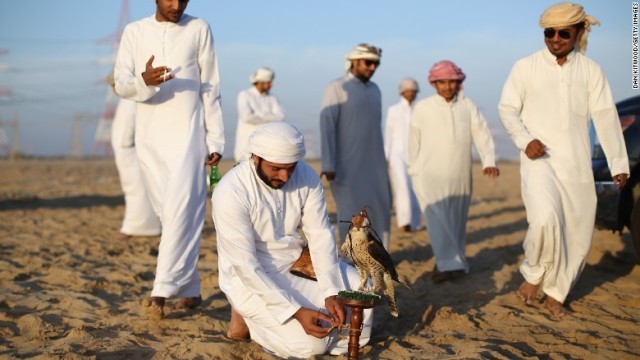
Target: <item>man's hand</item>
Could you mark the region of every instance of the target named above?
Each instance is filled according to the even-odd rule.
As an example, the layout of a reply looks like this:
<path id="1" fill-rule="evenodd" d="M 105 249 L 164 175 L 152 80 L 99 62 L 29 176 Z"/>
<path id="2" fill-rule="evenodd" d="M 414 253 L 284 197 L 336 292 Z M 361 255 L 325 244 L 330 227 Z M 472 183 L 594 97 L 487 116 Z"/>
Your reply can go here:
<path id="1" fill-rule="evenodd" d="M 301 307 L 293 316 L 301 325 L 307 334 L 321 339 L 328 335 L 334 327 L 336 320 L 325 314 L 317 310 Z M 331 325 L 328 327 L 322 327 L 321 322 Z"/>
<path id="2" fill-rule="evenodd" d="M 537 139 L 533 139 L 527 146 L 525 150 L 525 153 L 529 159 L 533 160 L 541 157 L 547 154 L 545 149 L 545 145 L 539 140 Z"/>
<path id="3" fill-rule="evenodd" d="M 322 173 L 321 171 L 320 177 L 325 176 L 328 181 L 332 181 L 335 179 L 336 175 L 336 173 L 335 172 L 323 171 Z"/>
<path id="4" fill-rule="evenodd" d="M 617 185 L 617 189 L 619 190 L 623 188 L 627 182 L 628 176 L 628 175 L 623 173 L 621 174 L 620 174 L 613 176 L 613 180 Z"/>
<path id="5" fill-rule="evenodd" d="M 331 316 L 335 320 L 333 325 L 337 325 L 336 326 L 339 331 L 345 322 L 345 312 L 344 308 L 337 300 L 336 295 L 325 298 L 325 307 Z"/>
<path id="6" fill-rule="evenodd" d="M 206 161 L 205 159 L 205 165 L 213 166 L 217 166 L 222 157 L 223 156 L 216 152 L 212 152 L 208 157 Z"/>
<path id="7" fill-rule="evenodd" d="M 488 167 L 484 169 L 483 170 L 483 174 L 493 179 L 499 177 L 500 173 L 499 169 L 496 167 Z"/>
<path id="8" fill-rule="evenodd" d="M 155 86 L 172 79 L 176 76 L 170 73 L 171 69 L 165 66 L 154 68 L 152 64 L 154 59 L 154 55 L 152 55 L 147 62 L 145 70 L 142 74 L 144 80 L 146 85 L 151 86 Z"/>

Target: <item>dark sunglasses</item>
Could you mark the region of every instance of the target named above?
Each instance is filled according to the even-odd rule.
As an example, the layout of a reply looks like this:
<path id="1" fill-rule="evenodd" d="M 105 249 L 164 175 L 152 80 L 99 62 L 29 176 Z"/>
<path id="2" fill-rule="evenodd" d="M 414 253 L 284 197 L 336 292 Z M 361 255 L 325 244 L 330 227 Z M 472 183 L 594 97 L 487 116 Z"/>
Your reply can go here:
<path id="1" fill-rule="evenodd" d="M 377 68 L 380 64 L 380 62 L 379 61 L 369 60 L 364 60 L 365 65 L 368 67 L 372 65 L 375 65 Z"/>
<path id="2" fill-rule="evenodd" d="M 559 37 L 566 40 L 571 38 L 571 34 L 570 30 L 566 29 L 560 30 L 556 30 L 552 28 L 546 28 L 544 31 L 544 36 L 549 39 L 553 38 L 557 32 Z"/>

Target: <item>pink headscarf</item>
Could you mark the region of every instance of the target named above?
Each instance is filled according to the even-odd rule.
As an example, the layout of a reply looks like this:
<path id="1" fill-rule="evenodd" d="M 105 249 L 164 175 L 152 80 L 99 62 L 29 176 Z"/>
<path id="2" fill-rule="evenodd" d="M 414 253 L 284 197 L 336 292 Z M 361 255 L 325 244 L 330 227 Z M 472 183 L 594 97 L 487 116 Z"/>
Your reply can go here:
<path id="1" fill-rule="evenodd" d="M 429 72 L 428 82 L 432 83 L 439 80 L 458 80 L 462 82 L 466 77 L 466 76 L 459 67 L 458 67 L 452 62 L 448 60 L 443 60 L 433 65 Z"/>

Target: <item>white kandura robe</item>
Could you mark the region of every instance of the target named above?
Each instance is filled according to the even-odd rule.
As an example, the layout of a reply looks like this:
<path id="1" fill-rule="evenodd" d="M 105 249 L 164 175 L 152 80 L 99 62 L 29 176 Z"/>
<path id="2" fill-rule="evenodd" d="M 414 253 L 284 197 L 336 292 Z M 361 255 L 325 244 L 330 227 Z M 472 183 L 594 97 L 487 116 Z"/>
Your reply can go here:
<path id="1" fill-rule="evenodd" d="M 524 242 L 525 259 L 520 268 L 525 280 L 532 284 L 540 284 L 543 292 L 558 301 L 563 302 L 583 269 L 591 244 L 596 206 L 596 197 L 591 162 L 591 146 L 589 136 L 589 121 L 592 116 L 596 132 L 604 150 L 612 174 L 629 173 L 628 158 L 616 109 L 608 83 L 600 68 L 596 63 L 580 53 L 572 52 L 563 66 L 557 65 L 555 57 L 546 48 L 516 62 L 505 84 L 498 108 L 502 122 L 515 144 L 521 151 L 521 186 L 529 227 Z M 523 151 L 533 139 L 539 139 L 546 147 L 547 155 L 531 161 Z"/>
<path id="2" fill-rule="evenodd" d="M 408 149 L 409 127 L 412 111 L 412 107 L 408 100 L 403 97 L 401 97 L 399 102 L 389 107 L 387 113 L 384 136 L 384 143 L 385 155 L 388 162 L 390 176 L 393 189 L 393 201 L 396 213 L 397 227 L 403 227 L 408 225 L 413 229 L 418 229 L 421 224 L 421 210 L 414 192 L 410 177 L 407 170 L 408 164 Z"/>
<path id="3" fill-rule="evenodd" d="M 272 189 L 258 177 L 253 161 L 243 161 L 228 172 L 217 185 L 212 196 L 213 204 L 222 204 L 213 207 L 213 218 L 216 228 L 220 287 L 235 310 L 242 315 L 250 330 L 251 339 L 282 357 L 307 358 L 315 354 L 322 354 L 328 351 L 333 354 L 341 354 L 347 352 L 347 340 L 338 340 L 335 332 L 324 339 L 319 339 L 305 333 L 301 325 L 292 316 L 301 307 L 313 309 L 324 309 L 324 300 L 342 290 L 357 288 L 359 281 L 356 269 L 338 261 L 334 233 L 328 218 L 322 185 L 316 172 L 304 162 L 298 162 L 290 180 L 280 189 Z M 297 277 L 289 273 L 291 266 L 299 257 L 303 248 L 308 243 L 318 282 Z M 371 310 L 365 310 L 360 344 L 364 346 L 369 340 L 373 316 Z M 301 236 L 300 231 L 304 233 L 306 240 Z"/>
<path id="4" fill-rule="evenodd" d="M 223 123 L 220 106 L 219 81 L 217 59 L 210 27 L 203 20 L 184 14 L 178 23 L 155 21 L 155 15 L 129 24 L 124 31 L 117 56 L 115 70 L 116 91 L 121 97 L 137 101 L 136 128 L 135 143 L 145 184 L 152 204 L 162 223 L 162 231 L 154 286 L 151 296 L 160 297 L 195 297 L 200 295 L 200 281 L 197 265 L 201 235 L 206 213 L 206 178 L 204 161 L 210 152 L 224 153 Z M 156 86 L 147 86 L 142 77 L 147 62 L 154 55 L 153 67 L 165 65 L 172 69 L 175 78 Z"/>
<path id="5" fill-rule="evenodd" d="M 382 131 L 381 94 L 377 85 L 371 81 L 364 83 L 349 73 L 331 82 L 325 91 L 320 118 L 322 171 L 335 172 L 337 177 L 329 183 L 337 206 L 338 221 L 348 221 L 365 206 L 370 206 L 369 214 L 373 227 L 380 236 L 385 246 L 388 250 L 390 224 L 391 192 L 385 157 Z M 340 238 L 343 242 L 348 232 L 348 223 L 338 223 Z"/>
<path id="6" fill-rule="evenodd" d="M 270 94 L 261 94 L 254 85 L 250 88 L 242 91 L 238 94 L 237 102 L 238 120 L 234 155 L 236 162 L 246 160 L 251 156 L 245 150 L 248 142 L 249 136 L 260 126 L 270 122 L 282 121 L 284 118 L 284 112 L 276 97 Z"/>
<path id="7" fill-rule="evenodd" d="M 465 255 L 466 235 L 466 226 L 472 191 L 472 142 L 477 149 L 483 168 L 495 167 L 495 147 L 490 130 L 484 117 L 472 101 L 461 94 L 448 103 L 442 96 L 436 94 L 417 103 L 410 122 L 409 145 L 409 172 L 412 177 L 414 188 L 425 217 L 427 228 L 436 260 L 438 270 L 443 271 L 463 270 L 469 272 L 469 265 Z"/>
<path id="8" fill-rule="evenodd" d="M 151 204 L 144 185 L 135 147 L 134 137 L 135 133 L 135 122 L 136 102 L 125 99 L 120 99 L 117 106 L 113 119 L 111 138 L 115 161 L 125 199 L 125 211 L 120 233 L 135 236 L 155 236 L 161 234 L 161 226 L 160 221 Z"/>

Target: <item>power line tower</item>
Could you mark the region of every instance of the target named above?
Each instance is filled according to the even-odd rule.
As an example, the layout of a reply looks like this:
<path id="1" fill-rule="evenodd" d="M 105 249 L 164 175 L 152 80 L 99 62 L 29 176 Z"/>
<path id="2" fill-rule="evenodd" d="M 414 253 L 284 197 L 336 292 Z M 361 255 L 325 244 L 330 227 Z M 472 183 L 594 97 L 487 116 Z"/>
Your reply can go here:
<path id="1" fill-rule="evenodd" d="M 12 139 L 11 148 L 10 159 L 13 159 L 21 153 L 20 148 L 19 122 L 19 117 L 17 112 L 16 111 L 14 118 L 15 119 L 11 122 L 12 132 Z"/>
<path id="2" fill-rule="evenodd" d="M 9 138 L 6 131 L 4 127 L 4 123 L 1 118 L 0 121 L 0 150 L 7 156 L 9 156 L 11 152 L 11 149 L 9 145 Z"/>
<path id="3" fill-rule="evenodd" d="M 82 122 L 93 122 L 101 116 L 98 114 L 92 114 L 78 113 L 73 116 L 71 142 L 69 152 L 70 157 L 77 158 L 83 157 L 82 132 Z"/>
<path id="4" fill-rule="evenodd" d="M 111 144 L 111 129 L 115 112 L 120 98 L 114 92 L 110 86 L 105 99 L 105 104 L 103 112 L 99 119 L 94 137 L 94 141 L 91 150 L 91 156 L 97 156 L 102 148 L 104 156 L 113 156 L 113 150 Z M 115 32 L 99 41 L 100 43 L 113 45 L 113 57 L 114 59 L 125 27 L 130 21 L 128 0 L 122 0 L 118 22 Z M 72 149 L 78 145 L 72 142 Z M 74 119 L 74 132 L 77 126 Z M 72 135 L 72 141 L 74 141 Z"/>
<path id="5" fill-rule="evenodd" d="M 11 154 L 11 148 L 9 138 L 5 129 L 4 123 L 0 117 L 0 149 L 5 155 L 10 156 Z M 4 87 L 0 87 L 0 101 L 4 97 L 8 98 L 13 96 L 13 92 L 10 88 Z M 9 67 L 6 63 L 5 63 L 0 63 L 0 72 Z M 8 49 L 0 49 L 0 55 L 4 55 L 8 54 Z M 14 139 L 17 134 L 13 134 Z"/>
<path id="6" fill-rule="evenodd" d="M 19 122 L 19 118 L 17 113 L 16 113 L 13 120 L 9 122 L 5 122 L 0 118 L 0 150 L 10 158 L 8 159 L 15 159 L 21 153 L 20 148 Z M 5 123 L 11 127 L 11 137 L 10 139 L 5 128 Z"/>
<path id="7" fill-rule="evenodd" d="M 114 93 L 112 89 L 109 86 L 109 91 L 105 100 L 105 105 L 103 113 L 99 118 L 98 124 L 95 132 L 93 144 L 91 148 L 91 156 L 97 156 L 101 150 L 105 156 L 113 156 L 113 150 L 111 144 L 111 129 L 115 112 L 119 99 Z M 75 119 L 74 121 L 74 128 L 75 126 Z"/>

